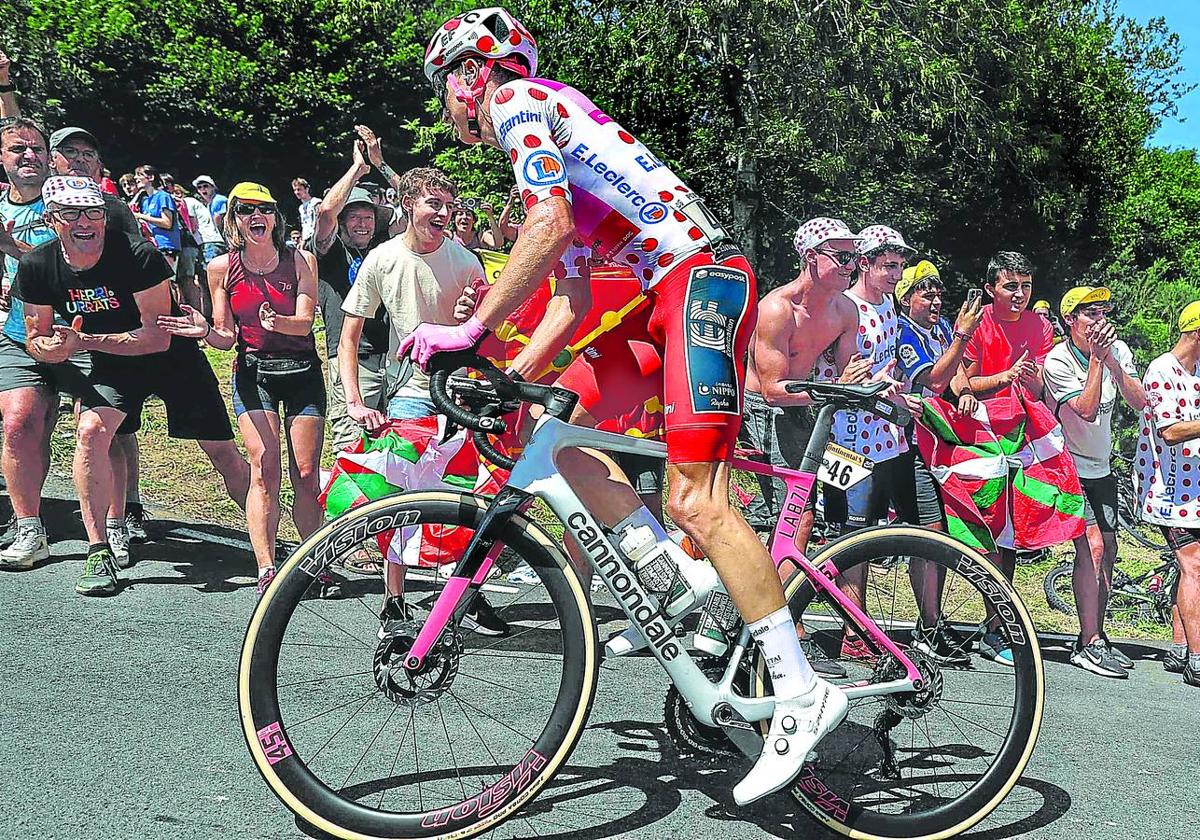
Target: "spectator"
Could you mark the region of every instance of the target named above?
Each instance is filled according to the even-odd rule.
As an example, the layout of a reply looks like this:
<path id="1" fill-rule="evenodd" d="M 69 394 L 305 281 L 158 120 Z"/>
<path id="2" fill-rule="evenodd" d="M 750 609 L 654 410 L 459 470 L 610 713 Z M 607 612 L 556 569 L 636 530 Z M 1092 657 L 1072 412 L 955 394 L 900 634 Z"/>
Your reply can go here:
<path id="1" fill-rule="evenodd" d="M 1075 557 L 1072 579 L 1081 630 L 1069 660 L 1079 667 L 1102 676 L 1124 679 L 1134 662 L 1110 642 L 1103 629 L 1117 547 L 1117 482 L 1111 472 L 1112 420 L 1118 394 L 1136 411 L 1142 411 L 1146 401 L 1130 349 L 1117 338 L 1114 326 L 1108 321 L 1111 293 L 1106 287 L 1081 286 L 1069 290 L 1061 300 L 1060 311 L 1070 330 L 1068 338 L 1050 351 L 1045 361 L 1044 378 L 1061 423 L 1067 447 L 1075 461 L 1084 496 L 1085 534 L 1074 540 Z"/>
<path id="2" fill-rule="evenodd" d="M 228 203 L 227 197 L 218 192 L 216 184 L 210 176 L 202 175 L 193 180 L 193 185 L 202 201 L 208 209 L 214 226 L 218 233 L 222 233 L 224 229 L 224 217 Z M 202 256 L 206 265 L 212 259 L 226 252 L 223 238 L 218 249 L 215 244 L 209 248 L 207 243 L 202 249 Z"/>
<path id="3" fill-rule="evenodd" d="M 345 315 L 338 355 L 350 418 L 371 430 L 379 428 L 388 418 L 417 418 L 436 414 L 428 392 L 429 378 L 414 365 L 412 375 L 387 406 L 387 416 L 364 399 L 359 382 L 360 365 L 355 364 L 354 355 L 365 326 L 382 304 L 396 332 L 402 337 L 424 322 L 451 324 L 466 320 L 474 310 L 474 293 L 467 291 L 485 283 L 479 261 L 461 245 L 445 236 L 456 186 L 440 171 L 429 167 L 410 170 L 401 179 L 401 207 L 407 218 L 405 233 L 377 247 L 367 256 L 343 304 Z M 487 635 L 506 635 L 509 628 L 481 597 L 464 620 L 465 626 Z M 388 596 L 384 606 L 383 620 L 404 616 L 404 568 L 389 562 L 386 579 Z"/>
<path id="4" fill-rule="evenodd" d="M 989 262 L 984 288 L 992 302 L 984 307 L 982 320 L 963 354 L 971 391 L 980 399 L 991 397 L 1019 382 L 1036 398 L 1041 396 L 1043 388 L 1042 368 L 1047 354 L 1053 345 L 1053 330 L 1046 320 L 1028 311 L 1033 285 L 1033 268 L 1027 257 L 1017 252 L 1000 251 Z"/>
<path id="5" fill-rule="evenodd" d="M 188 294 L 184 297 L 187 303 L 209 317 L 211 313 L 211 301 L 205 271 L 208 261 L 226 250 L 224 240 L 214 224 L 208 207 L 201 199 L 187 193 L 183 186 L 176 184 L 176 190 L 181 212 L 185 210 L 194 225 L 193 236 L 196 243 L 196 252 L 195 263 L 197 278 L 188 288 Z"/>
<path id="6" fill-rule="evenodd" d="M 477 230 L 478 216 L 469 204 L 460 202 L 453 212 L 449 229 L 456 240 L 464 247 L 474 252 L 484 248 L 495 250 L 503 247 L 504 238 L 495 219 L 492 206 L 486 202 L 481 202 L 477 205 L 484 218 L 487 229 L 480 235 Z M 471 198 L 467 202 L 474 202 Z"/>
<path id="7" fill-rule="evenodd" d="M 316 217 L 321 201 L 312 196 L 309 182 L 303 178 L 297 178 L 292 181 L 293 193 L 299 203 L 299 215 L 301 223 L 300 241 L 306 241 L 311 238 L 315 229 Z"/>
<path id="8" fill-rule="evenodd" d="M 288 246 L 294 249 L 300 248 L 303 240 L 302 237 L 302 231 L 294 229 L 288 233 Z"/>
<path id="9" fill-rule="evenodd" d="M 128 417 L 140 418 L 142 406 L 151 393 L 163 398 L 171 437 L 196 440 L 222 473 L 232 497 L 245 499 L 245 465 L 238 454 L 215 376 L 193 341 L 174 341 L 157 326 L 157 317 L 171 312 L 169 281 L 173 274 L 160 252 L 143 240 L 134 241 L 120 231 L 106 231 L 103 195 L 94 179 L 54 176 L 43 185 L 46 214 L 59 242 L 46 242 L 22 258 L 14 295 L 25 302 L 29 353 L 42 364 L 58 364 L 65 388 L 81 401 L 73 472 L 90 546 L 76 590 L 81 595 L 114 594 L 119 566 L 129 565 L 129 553 L 119 548 L 125 542 L 123 449 L 111 444 Z M 86 349 L 91 357 L 91 370 L 86 375 L 71 365 L 62 365 L 74 352 Z M 53 324 L 53 313 L 72 320 L 70 327 Z"/>
<path id="10" fill-rule="evenodd" d="M 963 352 L 982 315 L 981 299 L 968 300 L 959 310 L 954 327 L 941 315 L 943 286 L 937 268 L 929 261 L 923 260 L 905 270 L 895 289 L 895 295 L 903 310 L 899 317 L 899 337 L 897 351 L 897 371 L 911 394 L 938 398 L 948 392 L 960 368 Z M 943 618 L 941 610 L 945 574 L 942 568 L 914 556 L 909 561 L 909 576 L 920 612 L 913 639 L 913 646 L 944 665 L 965 665 L 969 663 L 968 645 Z M 903 474 L 913 474 L 917 519 L 913 523 L 936 530 L 944 530 L 944 516 L 939 485 L 918 450 L 914 437 L 914 423 L 906 428 L 909 449 L 898 458 Z M 973 413 L 976 401 L 959 378 L 964 393 L 958 398 L 959 411 Z"/>
<path id="11" fill-rule="evenodd" d="M 116 183 L 113 181 L 111 171 L 106 168 L 102 168 L 101 173 L 101 178 L 99 181 L 101 189 L 105 194 L 119 197 L 119 194 Z"/>
<path id="12" fill-rule="evenodd" d="M 162 189 L 162 182 L 155 167 L 149 164 L 142 164 L 135 169 L 135 175 L 141 192 L 135 217 L 149 226 L 154 240 L 154 246 L 165 256 L 173 271 L 177 264 L 181 248 L 181 225 L 178 211 L 174 198 Z"/>
<path id="13" fill-rule="evenodd" d="M 1033 312 L 1043 318 L 1052 328 L 1054 335 L 1054 341 L 1055 345 L 1061 342 L 1065 336 L 1065 332 L 1060 321 L 1053 314 L 1051 304 L 1045 300 L 1038 300 L 1032 307 Z"/>
<path id="14" fill-rule="evenodd" d="M 11 79 L 11 61 L 5 52 L 0 48 L 0 121 L 14 118 L 20 114 L 16 96 L 16 88 Z"/>
<path id="15" fill-rule="evenodd" d="M 3 421 L 2 469 L 16 520 L 17 531 L 13 543 L 0 554 L 0 567 L 24 570 L 49 557 L 47 534 L 40 518 L 41 491 L 49 468 L 49 438 L 57 404 L 54 393 L 58 383 L 55 368 L 35 361 L 25 350 L 25 327 L 23 301 L 10 295 L 20 258 L 38 244 L 54 239 L 54 229 L 46 222 L 41 190 L 48 173 L 48 145 L 45 132 L 37 122 L 19 116 L 0 127 L 0 160 L 11 186 L 0 194 L 0 250 L 4 255 L 4 277 L 0 305 L 6 318 L 0 341 L 0 417 Z"/>
<path id="16" fill-rule="evenodd" d="M 520 195 L 520 188 L 515 184 L 510 190 L 507 200 L 498 221 L 498 227 L 503 239 L 503 244 L 510 242 L 515 242 L 519 233 L 520 225 L 514 218 L 517 214 L 523 212 L 523 206 Z"/>
<path id="17" fill-rule="evenodd" d="M 378 142 L 360 126 L 359 139 L 353 144 L 351 165 L 324 197 L 317 216 L 314 242 L 307 243 L 307 248 L 317 255 L 319 271 L 319 303 L 326 330 L 326 342 L 329 361 L 329 413 L 332 446 L 336 451 L 350 445 L 361 436 L 361 429 L 348 414 L 338 355 L 344 316 L 342 305 L 354 284 L 366 256 L 387 239 L 388 210 L 375 204 L 365 190 L 357 187 L 358 182 L 371 170 L 366 158 L 371 144 Z M 357 379 L 364 406 L 381 412 L 386 406 L 388 352 L 391 333 L 386 313 L 364 322 L 353 358 L 357 358 Z"/>
<path id="18" fill-rule="evenodd" d="M 1147 402 L 1141 414 L 1141 432 L 1136 473 L 1142 518 L 1161 527 L 1181 569 L 1175 602 L 1185 638 L 1176 637 L 1164 660 L 1164 669 L 1182 674 L 1185 684 L 1200 688 L 1200 526 L 1200 495 L 1197 491 L 1200 462 L 1200 407 L 1191 397 L 1200 391 L 1200 300 L 1186 305 L 1178 319 L 1181 335 L 1171 351 L 1150 362 L 1144 379 Z"/>
<path id="19" fill-rule="evenodd" d="M 211 262 L 207 270 L 214 313 L 211 325 L 195 309 L 186 309 L 183 316 L 160 318 L 162 327 L 175 335 L 203 339 L 219 350 L 237 349 L 232 386 L 234 411 L 250 460 L 250 485 L 246 508 L 248 527 L 258 569 L 258 595 L 262 595 L 273 578 L 281 490 L 281 416 L 284 422 L 289 452 L 290 479 L 294 495 L 291 515 L 302 538 L 308 537 L 322 522 L 317 501 L 326 391 L 312 332 L 317 290 L 316 260 L 311 254 L 286 247 L 283 220 L 272 194 L 262 185 L 244 181 L 232 188 L 224 235 L 232 250 Z M 322 576 L 322 595 L 335 594 L 331 576 Z"/>
<path id="20" fill-rule="evenodd" d="M 181 226 L 180 237 L 181 247 L 176 276 L 179 299 L 198 309 L 203 308 L 196 272 L 199 260 L 198 224 L 188 204 L 189 195 L 182 185 L 174 183 L 173 179 L 168 180 L 169 176 L 164 176 L 164 188 L 174 199 L 178 209 Z M 192 199 L 193 203 L 198 206 L 199 202 Z"/>

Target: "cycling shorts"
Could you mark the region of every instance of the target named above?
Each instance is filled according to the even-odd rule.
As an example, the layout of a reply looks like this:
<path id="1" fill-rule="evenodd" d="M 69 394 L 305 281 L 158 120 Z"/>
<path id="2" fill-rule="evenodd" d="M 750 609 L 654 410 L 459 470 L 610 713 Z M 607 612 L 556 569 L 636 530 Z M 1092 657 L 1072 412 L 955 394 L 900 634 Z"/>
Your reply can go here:
<path id="1" fill-rule="evenodd" d="M 730 460 L 741 423 L 746 351 L 757 317 L 756 277 L 747 261 L 740 255 L 715 264 L 710 254 L 700 253 L 684 260 L 647 293 L 650 305 L 631 318 L 637 319 L 596 339 L 562 374 L 556 384 L 580 394 L 580 406 L 592 416 L 598 426 L 661 406 L 669 463 L 717 462 Z"/>

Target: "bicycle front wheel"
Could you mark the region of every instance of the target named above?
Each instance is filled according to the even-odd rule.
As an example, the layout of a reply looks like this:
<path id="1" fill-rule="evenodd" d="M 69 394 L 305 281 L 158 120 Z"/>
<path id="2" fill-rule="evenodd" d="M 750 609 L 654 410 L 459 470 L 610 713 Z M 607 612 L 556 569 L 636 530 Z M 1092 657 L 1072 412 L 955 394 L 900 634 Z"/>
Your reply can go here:
<path id="1" fill-rule="evenodd" d="M 986 818 L 1013 790 L 1034 749 L 1041 722 L 1044 700 L 1044 672 L 1034 626 L 1021 600 L 1001 573 L 981 555 L 942 533 L 906 526 L 890 526 L 857 532 L 837 541 L 815 558 L 814 565 L 846 574 L 867 573 L 862 607 L 878 628 L 907 652 L 923 675 L 922 690 L 853 700 L 846 720 L 820 743 L 790 792 L 818 822 L 853 838 L 941 838 L 955 836 Z M 796 574 L 785 589 L 793 616 L 820 647 L 836 653 L 847 635 L 867 636 L 802 574 Z M 850 682 L 864 685 L 902 678 L 904 670 L 892 655 L 851 644 L 852 656 L 843 656 Z M 1011 642 L 1012 665 L 1000 663 L 981 654 L 996 651 L 978 643 L 999 627 Z M 927 625 L 942 624 L 933 636 L 915 631 L 922 614 Z M 768 679 L 760 668 L 759 689 L 765 692 Z"/>
<path id="2" fill-rule="evenodd" d="M 458 558 L 482 518 L 489 501 L 472 493 L 410 492 L 369 503 L 322 527 L 293 554 L 261 600 L 250 621 L 239 666 L 239 706 L 244 735 L 259 770 L 274 793 L 302 820 L 343 840 L 467 837 L 496 828 L 530 801 L 562 767 L 585 726 L 597 682 L 598 648 L 589 597 L 563 552 L 546 532 L 519 513 L 510 517 L 501 529 L 502 561 L 523 560 L 529 567 L 520 586 L 496 577 L 482 586 L 482 595 L 507 626 L 507 635 L 495 635 L 498 622 L 475 611 L 474 629 L 449 625 L 416 673 L 403 667 L 404 659 L 442 586 L 432 569 L 409 570 L 406 591 L 413 614 L 381 620 L 382 579 L 356 581 L 341 601 L 318 600 L 309 595 L 316 574 L 372 537 L 389 550 L 412 548 L 419 539 L 422 557 Z"/>

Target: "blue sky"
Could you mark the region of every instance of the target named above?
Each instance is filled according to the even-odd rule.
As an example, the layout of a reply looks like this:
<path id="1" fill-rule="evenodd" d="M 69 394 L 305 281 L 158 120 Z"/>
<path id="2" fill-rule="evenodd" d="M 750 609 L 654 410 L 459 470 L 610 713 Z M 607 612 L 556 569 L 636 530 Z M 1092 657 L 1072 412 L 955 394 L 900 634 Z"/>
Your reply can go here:
<path id="1" fill-rule="evenodd" d="M 1200 83 L 1200 0 L 1119 0 L 1117 5 L 1121 14 L 1142 21 L 1155 17 L 1164 17 L 1169 28 L 1179 34 L 1183 49 L 1182 62 L 1184 70 L 1179 79 L 1191 83 Z M 1200 86 L 1178 101 L 1178 116 L 1164 121 L 1157 133 L 1151 139 L 1151 143 L 1158 146 L 1200 148 Z"/>

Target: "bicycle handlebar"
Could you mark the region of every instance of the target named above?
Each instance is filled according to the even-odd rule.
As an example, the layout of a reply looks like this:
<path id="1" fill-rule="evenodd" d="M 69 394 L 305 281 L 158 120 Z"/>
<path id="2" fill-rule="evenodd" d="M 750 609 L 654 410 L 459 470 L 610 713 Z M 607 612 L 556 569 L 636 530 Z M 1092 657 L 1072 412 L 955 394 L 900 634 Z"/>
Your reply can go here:
<path id="1" fill-rule="evenodd" d="M 876 382 L 864 385 L 847 385 L 833 382 L 799 381 L 786 384 L 784 390 L 789 393 L 807 393 L 818 404 L 834 404 L 840 408 L 865 410 L 899 426 L 905 426 L 912 421 L 912 413 L 905 407 L 878 397 L 889 385 L 885 382 Z"/>
<path id="2" fill-rule="evenodd" d="M 434 406 L 452 422 L 471 431 L 477 447 L 484 456 L 501 467 L 511 470 L 516 461 L 501 453 L 492 444 L 487 435 L 502 435 L 508 428 L 499 414 L 515 411 L 521 402 L 539 404 L 554 416 L 567 421 L 578 400 L 578 395 L 565 389 L 515 379 L 472 350 L 435 354 L 430 361 L 430 396 Z M 483 374 L 491 390 L 481 380 L 450 376 L 461 368 L 473 369 Z"/>

